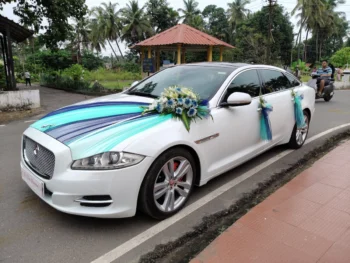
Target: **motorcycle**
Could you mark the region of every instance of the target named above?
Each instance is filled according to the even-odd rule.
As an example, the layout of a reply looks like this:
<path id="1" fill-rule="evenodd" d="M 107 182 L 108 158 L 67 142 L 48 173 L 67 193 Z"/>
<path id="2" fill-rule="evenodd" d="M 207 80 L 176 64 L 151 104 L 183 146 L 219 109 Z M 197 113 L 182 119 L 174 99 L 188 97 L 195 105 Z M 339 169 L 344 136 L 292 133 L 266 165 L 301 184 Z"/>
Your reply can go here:
<path id="1" fill-rule="evenodd" d="M 329 102 L 332 98 L 334 95 L 334 79 L 331 78 L 329 83 L 328 85 L 324 87 L 323 94 L 324 95 L 320 97 L 318 94 L 319 85 L 317 85 L 317 78 L 320 76 L 316 74 L 318 73 L 312 73 L 311 75 L 312 79 L 307 82 L 307 85 L 315 89 L 315 99 L 324 99 L 324 101 Z"/>

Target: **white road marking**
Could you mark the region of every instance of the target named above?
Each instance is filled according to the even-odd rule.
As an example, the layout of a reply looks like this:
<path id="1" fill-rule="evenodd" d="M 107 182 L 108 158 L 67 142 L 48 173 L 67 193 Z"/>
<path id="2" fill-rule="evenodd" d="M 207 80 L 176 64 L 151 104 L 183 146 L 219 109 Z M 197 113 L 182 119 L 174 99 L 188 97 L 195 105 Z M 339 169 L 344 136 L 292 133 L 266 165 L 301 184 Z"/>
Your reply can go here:
<path id="1" fill-rule="evenodd" d="M 214 199 L 252 176 L 265 168 L 291 153 L 296 150 L 286 150 L 257 166 L 236 178 L 228 182 L 185 208 L 173 216 L 167 219 L 160 222 L 122 244 L 98 258 L 90 263 L 108 263 L 113 261 L 119 258 L 136 247 L 163 231 L 167 228 L 179 221 L 206 204 Z M 350 126 L 350 122 L 333 128 L 316 135 L 306 140 L 305 144 L 311 143 L 313 141 L 321 137 L 331 133 L 337 130 Z"/>
<path id="2" fill-rule="evenodd" d="M 24 123 L 28 123 L 38 121 L 36 120 L 26 120 L 28 121 L 24 121 Z"/>
<path id="3" fill-rule="evenodd" d="M 0 127 L 5 127 L 7 125 L 0 125 Z"/>

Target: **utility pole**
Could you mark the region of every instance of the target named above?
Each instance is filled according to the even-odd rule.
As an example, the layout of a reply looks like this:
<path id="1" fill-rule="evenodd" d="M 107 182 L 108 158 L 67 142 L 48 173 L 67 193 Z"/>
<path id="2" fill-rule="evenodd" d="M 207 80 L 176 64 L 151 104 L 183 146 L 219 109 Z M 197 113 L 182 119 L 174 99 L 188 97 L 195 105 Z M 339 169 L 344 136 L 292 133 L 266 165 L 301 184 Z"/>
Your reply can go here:
<path id="1" fill-rule="evenodd" d="M 268 33 L 268 37 L 267 56 L 267 64 L 271 63 L 270 62 L 271 52 L 271 37 L 272 31 L 271 33 L 272 25 L 272 16 L 273 8 L 277 2 L 277 0 L 264 0 L 267 1 L 269 5 L 268 4 L 269 12 L 269 20 Z"/>

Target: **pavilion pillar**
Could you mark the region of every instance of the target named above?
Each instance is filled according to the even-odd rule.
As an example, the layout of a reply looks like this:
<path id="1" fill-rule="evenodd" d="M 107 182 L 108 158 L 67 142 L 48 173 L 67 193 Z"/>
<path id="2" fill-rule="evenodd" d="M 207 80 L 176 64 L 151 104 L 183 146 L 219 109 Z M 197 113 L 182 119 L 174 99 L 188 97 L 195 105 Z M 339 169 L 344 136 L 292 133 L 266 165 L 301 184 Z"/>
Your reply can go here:
<path id="1" fill-rule="evenodd" d="M 177 63 L 178 65 L 181 64 L 181 44 L 178 44 L 177 47 Z"/>
<path id="2" fill-rule="evenodd" d="M 213 46 L 209 46 L 208 49 L 208 62 L 212 62 L 212 58 Z"/>
<path id="3" fill-rule="evenodd" d="M 159 71 L 160 69 L 160 51 L 158 48 L 156 51 L 156 71 Z"/>
<path id="4" fill-rule="evenodd" d="M 145 52 L 143 47 L 141 47 L 141 55 L 140 53 L 141 57 L 140 55 L 141 69 L 141 76 L 142 78 L 143 70 L 143 63 L 144 59 L 145 55 L 144 57 L 145 53 L 144 55 Z"/>
<path id="5" fill-rule="evenodd" d="M 185 54 L 186 52 L 185 47 L 182 51 L 182 55 L 181 59 L 182 63 L 186 63 L 185 58 Z"/>
<path id="6" fill-rule="evenodd" d="M 223 60 L 223 47 L 220 47 L 220 62 L 224 61 Z"/>
<path id="7" fill-rule="evenodd" d="M 12 52 L 12 44 L 10 30 L 9 26 L 7 24 L 6 29 L 6 35 L 4 39 L 6 56 L 7 58 L 7 62 L 8 82 L 8 90 L 14 90 L 16 89 L 16 85 L 14 73 L 14 68 Z"/>
<path id="8" fill-rule="evenodd" d="M 151 54 L 152 56 L 151 51 L 151 47 L 148 47 L 148 58 L 151 58 Z"/>

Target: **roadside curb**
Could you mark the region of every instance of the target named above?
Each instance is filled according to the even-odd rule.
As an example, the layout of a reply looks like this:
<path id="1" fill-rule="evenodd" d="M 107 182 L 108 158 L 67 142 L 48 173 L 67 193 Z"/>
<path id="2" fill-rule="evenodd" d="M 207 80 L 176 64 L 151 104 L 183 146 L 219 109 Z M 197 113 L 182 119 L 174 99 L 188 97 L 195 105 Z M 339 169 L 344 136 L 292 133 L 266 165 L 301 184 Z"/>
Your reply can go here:
<path id="1" fill-rule="evenodd" d="M 5 112 L 1 112 L 0 115 L 0 124 L 5 124 L 9 122 L 23 119 L 29 117 L 35 116 L 43 112 L 44 112 L 43 108 L 36 108 L 34 109 L 25 110 L 21 111 Z"/>

